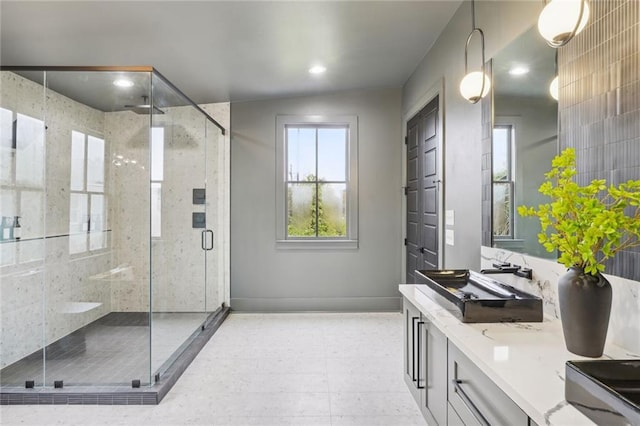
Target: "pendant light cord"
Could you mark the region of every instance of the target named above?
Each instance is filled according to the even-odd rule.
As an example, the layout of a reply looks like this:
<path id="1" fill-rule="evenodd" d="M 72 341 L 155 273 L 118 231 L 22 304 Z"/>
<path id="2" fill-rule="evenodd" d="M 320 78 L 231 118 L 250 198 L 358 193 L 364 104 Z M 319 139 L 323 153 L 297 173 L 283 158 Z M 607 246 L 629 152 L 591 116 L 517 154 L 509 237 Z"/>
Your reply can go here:
<path id="1" fill-rule="evenodd" d="M 475 0 L 471 0 L 472 18 L 472 31 L 475 30 L 476 26 L 475 19 Z"/>
<path id="2" fill-rule="evenodd" d="M 480 100 L 484 91 L 485 87 L 485 45 L 484 34 L 481 29 L 476 27 L 475 12 L 475 1 L 471 0 L 472 18 L 472 29 L 468 36 L 465 47 L 465 77 L 468 73 L 468 50 L 469 44 L 475 32 L 479 33 L 481 40 L 481 51 L 482 57 L 481 74 L 482 72 L 481 81 L 482 81 L 480 91 L 478 95 L 477 100 L 471 102 L 475 104 Z"/>

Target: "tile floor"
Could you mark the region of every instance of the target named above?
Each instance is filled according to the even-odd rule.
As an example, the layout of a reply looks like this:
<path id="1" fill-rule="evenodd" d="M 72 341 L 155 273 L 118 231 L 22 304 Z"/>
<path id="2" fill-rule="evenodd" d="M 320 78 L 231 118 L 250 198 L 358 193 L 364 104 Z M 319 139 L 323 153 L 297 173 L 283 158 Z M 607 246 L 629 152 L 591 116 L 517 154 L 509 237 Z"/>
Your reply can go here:
<path id="1" fill-rule="evenodd" d="M 332 425 L 393 426 L 426 425 L 402 380 L 402 317 L 400 313 L 339 314 L 319 314 L 231 314 L 159 406 L 0 406 L 0 421 L 1 425 L 56 425 L 71 424 L 94 425 L 295 425 L 324 426 Z"/>

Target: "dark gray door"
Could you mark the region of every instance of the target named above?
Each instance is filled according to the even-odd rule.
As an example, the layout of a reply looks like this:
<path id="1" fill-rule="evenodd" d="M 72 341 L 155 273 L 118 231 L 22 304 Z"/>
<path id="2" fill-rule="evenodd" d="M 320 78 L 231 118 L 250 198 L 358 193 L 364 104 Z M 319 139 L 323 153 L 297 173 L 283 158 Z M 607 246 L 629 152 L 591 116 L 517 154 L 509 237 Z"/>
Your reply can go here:
<path id="1" fill-rule="evenodd" d="M 420 243 L 420 229 L 419 196 L 418 192 L 420 177 L 419 167 L 420 127 L 420 113 L 409 121 L 407 131 L 407 184 L 405 189 L 407 210 L 406 237 L 406 267 L 406 283 L 416 283 L 414 273 L 421 261 L 421 255 L 419 251 Z"/>
<path id="2" fill-rule="evenodd" d="M 407 123 L 407 184 L 406 188 L 407 206 L 407 241 L 406 245 L 407 273 L 407 283 L 416 283 L 414 271 L 418 269 L 437 269 L 439 252 L 438 229 L 439 224 L 438 209 L 439 191 L 441 182 L 440 177 L 438 144 L 439 140 L 438 129 L 438 99 L 437 97 Z"/>

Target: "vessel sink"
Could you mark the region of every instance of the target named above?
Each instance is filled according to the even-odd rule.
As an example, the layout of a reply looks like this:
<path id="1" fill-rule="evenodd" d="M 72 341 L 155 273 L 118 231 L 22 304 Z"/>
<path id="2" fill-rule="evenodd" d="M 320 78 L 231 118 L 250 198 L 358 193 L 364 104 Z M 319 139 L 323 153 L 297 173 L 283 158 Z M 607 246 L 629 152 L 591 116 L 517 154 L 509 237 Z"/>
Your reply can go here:
<path id="1" fill-rule="evenodd" d="M 565 399 L 597 424 L 610 425 L 640 425 L 640 359 L 634 360 L 605 360 L 583 361 L 566 361 Z"/>
<path id="2" fill-rule="evenodd" d="M 539 322 L 543 321 L 542 299 L 508 285 L 493 278 L 468 270 L 415 270 L 418 285 L 418 289 L 429 296 L 463 322 L 468 323 L 509 322 Z"/>

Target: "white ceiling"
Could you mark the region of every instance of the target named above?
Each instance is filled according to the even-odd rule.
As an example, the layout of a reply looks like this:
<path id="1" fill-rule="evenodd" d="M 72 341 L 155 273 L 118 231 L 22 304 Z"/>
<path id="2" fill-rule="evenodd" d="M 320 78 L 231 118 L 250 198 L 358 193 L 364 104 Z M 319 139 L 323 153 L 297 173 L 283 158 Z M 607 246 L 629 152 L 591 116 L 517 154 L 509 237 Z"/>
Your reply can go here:
<path id="1" fill-rule="evenodd" d="M 142 1 L 2 1 L 0 5 L 0 62 L 4 65 L 152 65 L 197 103 L 250 100 L 364 88 L 399 87 L 404 84 L 458 8 L 462 0 L 384 1 Z M 316 63 L 323 63 L 328 69 L 323 76 L 312 76 L 306 70 Z"/>

